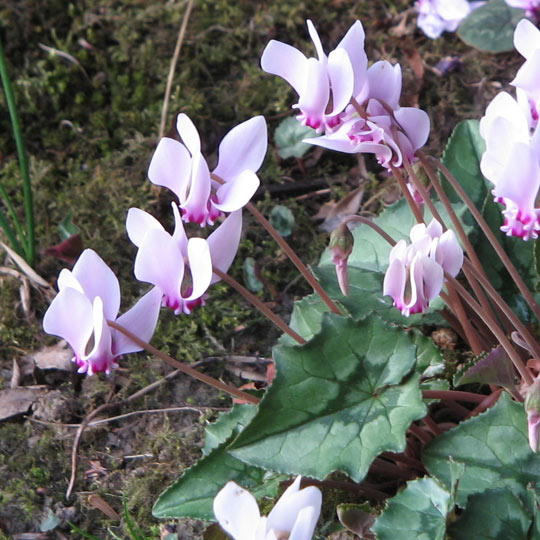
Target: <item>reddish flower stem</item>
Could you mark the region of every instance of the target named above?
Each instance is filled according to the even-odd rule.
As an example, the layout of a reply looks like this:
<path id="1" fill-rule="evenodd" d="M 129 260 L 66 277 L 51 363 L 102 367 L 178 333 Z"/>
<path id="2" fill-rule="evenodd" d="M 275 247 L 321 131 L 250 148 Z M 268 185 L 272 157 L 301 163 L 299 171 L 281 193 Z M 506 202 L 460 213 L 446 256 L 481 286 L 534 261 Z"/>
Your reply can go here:
<path id="1" fill-rule="evenodd" d="M 111 320 L 107 320 L 107 324 L 112 328 L 122 333 L 139 346 L 177 369 L 206 384 L 223 391 L 233 396 L 255 405 L 259 403 L 259 398 L 238 389 L 213 378 L 205 374 L 201 373 L 187 365 L 182 363 L 159 350 L 143 340 L 119 324 Z"/>

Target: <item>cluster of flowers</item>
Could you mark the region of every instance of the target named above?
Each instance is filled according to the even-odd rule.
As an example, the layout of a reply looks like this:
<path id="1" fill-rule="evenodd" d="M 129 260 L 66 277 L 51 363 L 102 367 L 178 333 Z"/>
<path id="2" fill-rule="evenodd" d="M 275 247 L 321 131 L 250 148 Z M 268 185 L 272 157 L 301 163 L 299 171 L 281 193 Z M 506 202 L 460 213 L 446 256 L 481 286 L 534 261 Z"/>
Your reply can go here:
<path id="1" fill-rule="evenodd" d="M 266 72 L 280 76 L 290 84 L 299 96 L 298 103 L 292 107 L 299 110 L 298 120 L 304 125 L 310 126 L 323 136 L 306 139 L 305 142 L 346 153 L 374 153 L 381 165 L 387 168 L 400 167 L 403 162 L 403 152 L 408 160 L 414 160 L 415 152 L 425 144 L 429 133 L 430 124 L 428 115 L 420 109 L 399 106 L 402 82 L 400 64 L 393 65 L 386 61 L 379 61 L 368 67 L 368 61 L 364 48 L 365 35 L 361 22 L 355 22 L 334 50 L 326 55 L 316 30 L 311 21 L 307 21 L 308 31 L 317 52 L 318 58 L 309 58 L 292 46 L 273 40 L 268 43 L 261 58 L 261 66 Z"/>
<path id="2" fill-rule="evenodd" d="M 401 240 L 392 248 L 389 258 L 389 266 L 385 275 L 383 287 L 383 293 L 393 298 L 395 306 L 406 316 L 423 312 L 429 307 L 429 302 L 440 294 L 445 280 L 444 276 L 445 272 L 454 277 L 459 273 L 463 263 L 463 252 L 457 240 L 455 233 L 451 230 L 443 231 L 441 224 L 433 218 L 428 226 L 421 224 L 413 226 L 410 232 L 411 245 L 407 245 L 406 240 Z"/>
<path id="3" fill-rule="evenodd" d="M 120 332 L 109 327 L 107 321 L 115 321 L 144 341 L 148 341 L 154 333 L 161 305 L 174 309 L 175 314 L 183 313 L 189 314 L 193 308 L 204 303 L 204 296 L 209 286 L 220 279 L 213 269 L 227 272 L 237 252 L 242 226 L 242 208 L 253 195 L 259 184 L 256 172 L 262 164 L 267 148 L 266 122 L 260 115 L 234 127 L 220 143 L 218 164 L 212 174 L 202 154 L 199 135 L 191 120 L 184 114 L 179 114 L 177 128 L 184 144 L 169 138 L 161 139 L 150 163 L 148 175 L 151 182 L 169 188 L 178 198 L 179 203 L 171 203 L 176 226 L 172 235 L 151 215 L 137 208 L 128 210 L 126 226 L 128 236 L 138 249 L 133 272 L 138 280 L 155 285 L 132 308 L 116 320 L 120 304 L 120 286 L 114 273 L 94 251 L 88 249 L 83 252 L 72 271 L 63 269 L 58 278 L 59 293 L 52 302 L 44 317 L 43 326 L 46 332 L 64 338 L 73 350 L 80 373 L 110 372 L 121 355 L 141 350 L 139 346 Z M 187 238 L 182 221 L 211 225 L 225 213 L 230 213 L 207 238 Z"/>
<path id="4" fill-rule="evenodd" d="M 540 132 L 538 125 L 540 110 L 540 31 L 529 21 L 524 19 L 518 23 L 514 35 L 514 44 L 519 53 L 526 59 L 511 84 L 516 87 L 516 99 L 506 92 L 499 93 L 487 107 L 485 115 L 480 122 L 480 132 L 486 143 L 486 150 L 481 159 L 481 172 L 494 186 L 492 191 L 495 201 L 504 205 L 504 223 L 501 228 L 507 235 L 520 237 L 525 240 L 536 239 L 540 230 L 540 210 L 537 206 L 536 201 L 540 186 Z"/>

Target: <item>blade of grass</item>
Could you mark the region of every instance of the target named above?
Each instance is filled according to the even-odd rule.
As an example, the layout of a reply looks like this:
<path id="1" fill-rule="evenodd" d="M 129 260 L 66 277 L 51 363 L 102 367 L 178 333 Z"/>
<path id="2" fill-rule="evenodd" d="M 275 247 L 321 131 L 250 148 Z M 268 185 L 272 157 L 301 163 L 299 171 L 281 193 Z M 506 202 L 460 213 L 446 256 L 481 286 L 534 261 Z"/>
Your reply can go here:
<path id="1" fill-rule="evenodd" d="M 25 252 L 22 246 L 18 240 L 16 235 L 9 223 L 3 211 L 0 208 L 0 226 L 5 232 L 9 242 L 17 253 L 23 258 Z"/>
<path id="2" fill-rule="evenodd" d="M 25 240 L 25 234 L 23 230 L 22 226 L 18 218 L 14 207 L 10 197 L 5 189 L 1 183 L 0 185 L 0 196 L 4 201 L 8 210 L 17 233 L 20 239 L 24 242 Z"/>
<path id="3" fill-rule="evenodd" d="M 85 538 L 92 540 L 101 540 L 101 539 L 90 534 L 85 532 L 68 520 L 67 522 L 72 529 L 79 534 Z"/>
<path id="4" fill-rule="evenodd" d="M 133 540 L 148 540 L 141 530 L 137 523 L 133 521 L 133 520 L 127 508 L 127 502 L 125 496 L 123 496 L 123 501 L 124 516 L 128 529 Z"/>
<path id="5" fill-rule="evenodd" d="M 6 65 L 2 43 L 0 43 L 0 74 L 12 125 L 15 140 L 17 149 L 20 169 L 23 182 L 23 187 L 24 203 L 26 223 L 26 234 L 21 240 L 25 246 L 26 259 L 30 266 L 34 266 L 35 258 L 34 215 L 33 206 L 33 198 L 27 157 L 20 124 L 12 88 Z"/>

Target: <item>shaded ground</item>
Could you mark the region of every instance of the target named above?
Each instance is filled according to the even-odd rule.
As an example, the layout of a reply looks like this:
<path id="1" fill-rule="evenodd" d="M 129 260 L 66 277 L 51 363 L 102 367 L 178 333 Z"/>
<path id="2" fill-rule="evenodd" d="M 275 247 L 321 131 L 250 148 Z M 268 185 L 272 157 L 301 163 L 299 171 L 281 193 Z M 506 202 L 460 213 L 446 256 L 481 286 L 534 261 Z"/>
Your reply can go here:
<path id="1" fill-rule="evenodd" d="M 86 247 L 94 248 L 116 272 L 122 284 L 123 306 L 128 306 L 146 288 L 131 277 L 135 251 L 123 231 L 127 208 L 138 206 L 167 222 L 170 195 L 153 190 L 145 179 L 147 165 L 156 142 L 166 78 L 186 2 L 149 3 L 145 0 L 70 3 L 58 0 L 0 0 L 0 25 L 28 149 L 35 192 L 38 251 L 60 242 L 57 225 L 71 212 Z M 256 114 L 264 114 L 269 124 L 270 150 L 260 175 L 264 189 L 258 195 L 258 207 L 267 214 L 279 202 L 295 213 L 296 226 L 289 241 L 309 264 L 316 262 L 328 239 L 315 228 L 311 219 L 325 202 L 338 199 L 361 184 L 365 189 L 363 211 L 376 212 L 394 193 L 371 158 L 364 163 L 338 154 L 310 152 L 302 163 L 278 158 L 271 134 L 282 119 L 289 115 L 294 96 L 285 82 L 262 73 L 257 62 L 266 43 L 274 37 L 314 54 L 305 29 L 305 18 L 312 18 L 330 51 L 356 18 L 363 20 L 370 60 L 386 59 L 401 62 L 404 74 L 403 105 L 416 104 L 429 111 L 434 127 L 427 149 L 437 155 L 458 120 L 481 115 L 486 103 L 506 84 L 520 61 L 515 54 L 492 56 L 469 49 L 453 36 L 431 42 L 414 30 L 414 22 L 397 38 L 398 15 L 410 2 L 321 0 L 260 2 L 221 0 L 196 0 L 176 71 L 169 108 L 169 122 L 182 110 L 193 118 L 200 131 L 207 156 L 214 156 L 219 140 L 234 125 Z M 60 520 L 51 538 L 79 538 L 66 524 L 66 518 L 99 538 L 110 538 L 107 527 L 127 539 L 126 525 L 96 509 L 97 495 L 121 515 L 123 494 L 133 515 L 150 538 L 160 538 L 160 524 L 150 516 L 156 496 L 199 456 L 205 422 L 215 417 L 216 409 L 230 406 L 230 399 L 178 374 L 136 401 L 105 410 L 101 418 L 157 409 L 192 407 L 169 412 L 134 414 L 86 429 L 80 446 L 79 469 L 72 499 L 64 500 L 71 469 L 71 449 L 76 427 L 89 412 L 104 403 L 122 400 L 170 373 L 171 369 L 145 354 L 130 356 L 110 381 L 100 376 L 84 379 L 63 373 L 56 377 L 35 370 L 21 379 L 22 385 L 45 384 L 48 392 L 29 417 L 0 424 L 0 537 L 37 531 L 52 511 Z M 210 357 L 221 358 L 200 368 L 238 384 L 243 382 L 224 370 L 223 358 L 229 354 L 269 357 L 278 332 L 221 283 L 213 288 L 209 304 L 186 318 L 163 312 L 153 343 L 183 361 L 194 362 Z M 57 341 L 43 334 L 40 322 L 48 301 L 33 289 L 29 313 L 25 314 L 20 301 L 20 282 L 12 277 L 0 274 L 0 388 L 9 388 L 14 360 L 22 364 L 24 355 Z M 269 284 L 259 295 L 285 318 L 294 300 L 309 292 L 277 248 L 246 218 L 241 249 L 231 273 L 242 281 L 242 259 L 253 256 Z M 5 106 L 1 101 L 0 150 L 2 181 L 17 203 L 21 202 L 16 154 Z M 37 261 L 37 272 L 53 285 L 64 262 L 43 254 Z M 458 56 L 462 68 L 441 78 L 432 68 L 445 56 Z M 202 524 L 183 523 L 179 538 L 200 538 Z M 276 296 L 271 289 L 287 292 Z"/>

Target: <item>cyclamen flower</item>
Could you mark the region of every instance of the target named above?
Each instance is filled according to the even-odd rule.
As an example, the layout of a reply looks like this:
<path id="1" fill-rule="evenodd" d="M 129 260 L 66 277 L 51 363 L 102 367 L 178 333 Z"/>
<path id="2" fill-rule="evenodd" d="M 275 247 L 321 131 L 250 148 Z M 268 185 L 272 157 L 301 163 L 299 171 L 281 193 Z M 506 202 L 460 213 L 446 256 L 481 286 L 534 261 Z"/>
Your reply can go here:
<path id="1" fill-rule="evenodd" d="M 261 66 L 266 71 L 280 76 L 289 82 L 299 95 L 298 107 L 303 112 L 297 119 L 325 134 L 320 137 L 305 139 L 304 142 L 347 153 L 367 152 L 375 154 L 379 162 L 387 168 L 401 166 L 403 162 L 403 151 L 409 160 L 414 160 L 416 151 L 425 144 L 429 133 L 429 119 L 426 113 L 418 109 L 399 106 L 402 82 L 400 66 L 384 61 L 377 62 L 367 69 L 367 58 L 363 49 L 364 33 L 361 23 L 356 21 L 338 46 L 329 56 L 325 56 L 318 36 L 312 23 L 308 21 L 308 28 L 319 55 L 319 60 L 312 58 L 308 59 L 296 49 L 280 42 L 272 41 L 266 47 L 261 60 Z"/>
<path id="2" fill-rule="evenodd" d="M 149 214 L 137 208 L 131 208 L 128 212 L 126 227 L 129 238 L 139 249 L 135 260 L 134 273 L 138 280 L 154 284 L 162 291 L 164 305 L 174 310 L 175 314 L 182 312 L 189 314 L 194 307 L 204 304 L 204 295 L 209 286 L 220 278 L 212 272 L 212 266 L 226 272 L 232 263 L 237 251 L 242 227 L 241 210 L 232 213 L 207 239 L 199 238 L 187 238 L 177 206 L 174 202 L 172 206 L 175 219 L 175 229 L 173 235 L 169 234 L 156 219 Z M 185 272 L 189 268 L 190 276 Z"/>
<path id="3" fill-rule="evenodd" d="M 300 114 L 297 118 L 302 123 L 320 132 L 333 129 L 339 122 L 339 116 L 348 104 L 351 98 L 360 92 L 365 82 L 367 63 L 367 57 L 364 51 L 365 34 L 361 22 L 356 21 L 333 51 L 327 56 L 324 52 L 319 36 L 311 20 L 307 20 L 307 25 L 309 34 L 316 48 L 318 59 L 308 58 L 296 48 L 273 39 L 268 43 L 261 57 L 261 66 L 264 71 L 281 77 L 289 83 L 299 96 L 299 102 L 292 107 L 300 109 Z"/>
<path id="4" fill-rule="evenodd" d="M 512 7 L 517 8 L 524 9 L 527 16 L 534 17 L 538 17 L 540 10 L 540 0 L 505 0 L 506 4 Z"/>
<path id="5" fill-rule="evenodd" d="M 417 25 L 423 31 L 425 35 L 432 39 L 438 39 L 444 31 L 454 32 L 458 27 L 462 21 L 471 11 L 472 5 L 466 0 L 417 0 L 416 7 L 418 14 Z"/>
<path id="6" fill-rule="evenodd" d="M 212 225 L 220 215 L 238 210 L 247 204 L 259 186 L 259 180 L 255 173 L 260 168 L 267 150 L 267 135 L 265 119 L 261 116 L 254 117 L 232 129 L 223 139 L 219 147 L 219 158 L 217 166 L 211 174 L 209 168 L 201 152 L 201 141 L 197 130 L 188 116 L 182 113 L 177 117 L 177 130 L 184 144 L 166 137 L 161 139 L 153 155 L 148 172 L 149 180 L 154 184 L 166 187 L 177 195 L 184 221 L 198 223 L 202 226 L 208 224 Z"/>
<path id="7" fill-rule="evenodd" d="M 322 501 L 321 491 L 313 485 L 300 490 L 301 477 L 297 477 L 293 483 L 287 488 L 267 517 L 261 517 L 256 500 L 250 493 L 233 482 L 228 482 L 215 498 L 213 506 L 215 515 L 221 527 L 236 540 L 276 540 L 280 539 L 297 540 L 310 540 L 313 536 L 314 531 L 320 512 Z"/>
<path id="8" fill-rule="evenodd" d="M 63 268 L 58 277 L 59 293 L 53 300 L 44 316 L 43 325 L 45 332 L 61 337 L 69 343 L 75 354 L 72 360 L 79 366 L 78 372 L 90 375 L 97 372 L 110 373 L 111 369 L 119 366 L 116 361 L 121 355 L 142 350 L 142 349 L 123 334 L 108 326 L 107 320 L 115 321 L 145 341 L 149 341 L 155 329 L 160 308 L 162 294 L 160 290 L 154 288 L 146 294 L 129 310 L 117 319 L 120 302 L 120 289 L 118 280 L 113 272 L 93 250 L 85 249 L 71 271 Z"/>
<path id="9" fill-rule="evenodd" d="M 444 271 L 455 278 L 463 263 L 463 252 L 453 231 L 449 230 L 443 233 L 441 224 L 433 219 L 429 225 L 421 224 L 415 225 L 410 232 L 411 244 L 407 245 L 406 240 L 401 240 L 392 248 L 389 258 L 390 263 L 384 278 L 383 294 L 393 297 L 395 306 L 407 317 L 416 313 L 421 313 L 427 310 L 430 301 L 437 297 L 441 292 L 444 282 Z"/>
<path id="10" fill-rule="evenodd" d="M 501 228 L 507 235 L 520 237 L 525 240 L 536 239 L 540 230 L 540 209 L 536 207 L 536 200 L 540 186 L 540 132 L 538 125 L 531 135 L 531 119 L 527 106 L 517 101 L 505 92 L 500 92 L 487 107 L 485 116 L 480 120 L 480 132 L 486 143 L 486 150 L 481 159 L 480 167 L 483 174 L 494 186 L 492 193 L 496 201 L 506 206 L 503 212 L 506 221 Z"/>

